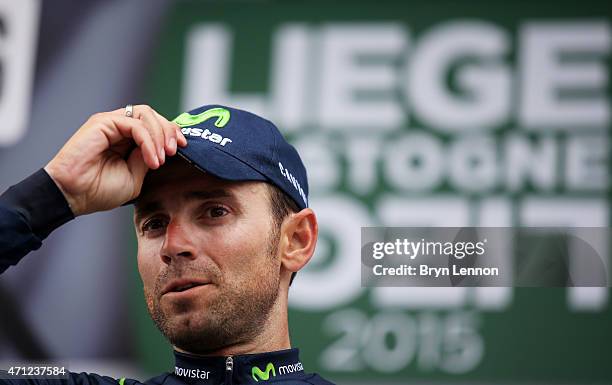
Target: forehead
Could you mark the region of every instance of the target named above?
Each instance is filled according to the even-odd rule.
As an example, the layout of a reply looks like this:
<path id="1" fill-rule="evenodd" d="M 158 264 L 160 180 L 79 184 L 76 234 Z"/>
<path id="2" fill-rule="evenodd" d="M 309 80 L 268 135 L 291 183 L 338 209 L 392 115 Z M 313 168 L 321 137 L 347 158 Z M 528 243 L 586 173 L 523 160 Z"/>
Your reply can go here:
<path id="1" fill-rule="evenodd" d="M 267 194 L 264 182 L 248 181 L 231 181 L 218 178 L 211 174 L 201 171 L 180 158 L 171 158 L 163 166 L 156 170 L 149 171 L 144 181 L 140 196 L 135 202 L 135 206 L 138 207 L 145 203 L 152 201 L 162 201 L 168 199 L 174 199 L 186 192 L 205 191 L 212 191 L 223 192 L 236 198 L 242 198 L 246 199 L 251 198 L 255 195 Z"/>

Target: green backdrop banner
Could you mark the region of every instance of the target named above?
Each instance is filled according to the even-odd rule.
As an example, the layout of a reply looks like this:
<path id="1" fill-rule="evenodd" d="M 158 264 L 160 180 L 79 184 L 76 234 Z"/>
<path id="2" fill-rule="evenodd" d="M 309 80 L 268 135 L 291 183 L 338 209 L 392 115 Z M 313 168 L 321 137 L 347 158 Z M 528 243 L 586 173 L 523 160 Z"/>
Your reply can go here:
<path id="1" fill-rule="evenodd" d="M 315 258 L 307 269 L 299 273 L 290 291 L 290 322 L 292 343 L 301 348 L 305 368 L 342 383 L 398 383 L 418 381 L 508 383 L 612 383 L 612 315 L 608 288 L 528 289 L 498 288 L 362 288 L 360 280 L 360 226 L 540 226 L 607 227 L 610 221 L 609 174 L 611 17 L 607 2 L 537 2 L 465 1 L 215 2 L 177 2 L 168 16 L 150 76 L 150 103 L 169 117 L 206 103 L 226 104 L 260 113 L 276 123 L 303 155 L 309 174 L 311 201 L 320 221 L 321 234 Z M 143 360 L 150 370 L 168 370 L 170 350 L 148 319 L 141 297 L 134 300 Z M 579 260 L 569 266 L 578 270 Z"/>

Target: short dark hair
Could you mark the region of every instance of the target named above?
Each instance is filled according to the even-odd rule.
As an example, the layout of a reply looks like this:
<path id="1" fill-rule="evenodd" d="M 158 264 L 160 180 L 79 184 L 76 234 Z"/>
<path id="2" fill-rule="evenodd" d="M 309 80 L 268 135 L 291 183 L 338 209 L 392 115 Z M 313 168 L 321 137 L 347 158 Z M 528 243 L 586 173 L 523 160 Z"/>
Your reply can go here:
<path id="1" fill-rule="evenodd" d="M 275 227 L 276 234 L 280 234 L 280 228 L 285 218 L 291 213 L 295 213 L 300 211 L 299 207 L 291 197 L 274 185 L 267 183 L 269 195 L 271 212 Z M 297 273 L 297 272 L 293 272 L 290 281 L 289 286 L 293 281 Z"/>

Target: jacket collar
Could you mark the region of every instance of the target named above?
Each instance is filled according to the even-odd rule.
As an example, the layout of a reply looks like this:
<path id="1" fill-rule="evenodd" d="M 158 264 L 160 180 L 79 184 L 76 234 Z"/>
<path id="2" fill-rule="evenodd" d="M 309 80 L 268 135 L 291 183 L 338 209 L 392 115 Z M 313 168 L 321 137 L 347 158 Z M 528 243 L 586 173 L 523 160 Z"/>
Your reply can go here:
<path id="1" fill-rule="evenodd" d="M 289 349 L 263 353 L 229 356 L 213 356 L 203 357 L 174 351 L 175 359 L 175 366 L 174 375 L 178 377 L 183 381 L 192 384 L 217 384 L 221 383 L 236 384 L 253 384 L 279 377 L 295 377 L 304 374 L 303 366 L 299 359 L 299 349 Z"/>

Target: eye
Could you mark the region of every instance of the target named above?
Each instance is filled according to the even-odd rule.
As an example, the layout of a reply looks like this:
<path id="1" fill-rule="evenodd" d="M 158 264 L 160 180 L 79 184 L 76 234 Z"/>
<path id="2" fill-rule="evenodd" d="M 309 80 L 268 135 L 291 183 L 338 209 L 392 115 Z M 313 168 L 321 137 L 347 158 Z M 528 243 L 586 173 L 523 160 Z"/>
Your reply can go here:
<path id="1" fill-rule="evenodd" d="M 142 224 L 142 229 L 143 233 L 159 230 L 164 228 L 167 224 L 167 220 L 163 218 L 159 217 L 154 217 L 144 222 L 143 226 Z"/>
<path id="2" fill-rule="evenodd" d="M 228 214 L 229 212 L 225 207 L 221 206 L 213 206 L 215 207 L 211 207 L 208 211 L 209 215 L 214 218 L 217 217 L 222 217 Z"/>

